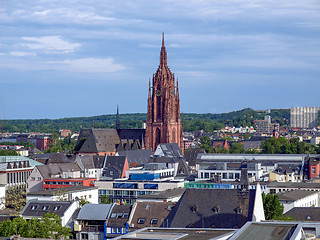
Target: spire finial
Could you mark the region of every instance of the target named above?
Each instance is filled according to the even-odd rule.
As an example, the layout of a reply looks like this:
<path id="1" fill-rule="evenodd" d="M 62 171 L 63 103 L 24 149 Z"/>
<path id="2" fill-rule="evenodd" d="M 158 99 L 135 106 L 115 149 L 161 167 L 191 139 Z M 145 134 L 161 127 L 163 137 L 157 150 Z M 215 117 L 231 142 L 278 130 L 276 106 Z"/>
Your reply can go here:
<path id="1" fill-rule="evenodd" d="M 162 34 L 162 45 L 160 55 L 160 66 L 166 66 L 167 64 L 167 56 L 166 49 L 164 43 L 164 31 Z"/>
<path id="2" fill-rule="evenodd" d="M 120 123 L 119 110 L 119 106 L 117 103 L 117 107 L 116 122 L 116 129 L 120 129 Z"/>
<path id="3" fill-rule="evenodd" d="M 164 31 L 162 34 L 162 47 L 164 47 Z"/>

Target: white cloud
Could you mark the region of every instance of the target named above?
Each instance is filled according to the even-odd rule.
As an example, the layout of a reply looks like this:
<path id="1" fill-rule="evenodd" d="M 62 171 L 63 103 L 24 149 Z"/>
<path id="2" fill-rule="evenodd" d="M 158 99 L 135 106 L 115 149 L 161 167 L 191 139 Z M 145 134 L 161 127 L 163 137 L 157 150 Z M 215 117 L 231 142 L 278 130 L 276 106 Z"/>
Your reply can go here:
<path id="1" fill-rule="evenodd" d="M 9 53 L 11 54 L 9 55 L 16 56 L 36 56 L 36 54 L 31 52 L 23 52 L 17 51 L 13 51 Z"/>
<path id="2" fill-rule="evenodd" d="M 125 69 L 125 66 L 115 63 L 112 58 L 87 58 L 75 59 L 71 60 L 71 59 L 60 61 L 26 61 L 22 59 L 18 60 L 14 58 L 10 58 L 5 61 L 0 61 L 0 68 L 5 68 L 21 70 L 34 71 L 48 70 L 59 71 L 83 72 L 92 73 L 108 73 L 117 72 Z"/>
<path id="3" fill-rule="evenodd" d="M 81 44 L 77 43 L 72 43 L 64 40 L 59 36 L 46 36 L 42 37 L 22 37 L 23 40 L 28 41 L 33 43 L 27 43 L 21 44 L 21 45 L 29 48 L 35 50 L 42 50 L 46 52 L 65 53 L 75 52 L 74 51 L 75 49 L 81 46 Z"/>
<path id="4" fill-rule="evenodd" d="M 90 72 L 94 73 L 111 72 L 116 72 L 124 69 L 126 68 L 122 65 L 114 63 L 114 60 L 111 58 L 97 59 L 99 58 L 82 58 L 84 59 L 68 60 L 67 60 L 59 62 L 52 62 L 56 64 L 58 64 L 57 63 L 62 65 L 62 67 L 66 70 L 78 72 Z"/>

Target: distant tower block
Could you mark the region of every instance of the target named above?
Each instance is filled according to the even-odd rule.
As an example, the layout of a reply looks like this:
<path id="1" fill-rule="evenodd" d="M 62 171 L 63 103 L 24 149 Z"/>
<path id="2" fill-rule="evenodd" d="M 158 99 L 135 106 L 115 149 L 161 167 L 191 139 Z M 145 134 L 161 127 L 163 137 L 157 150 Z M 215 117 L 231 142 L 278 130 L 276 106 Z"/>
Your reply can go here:
<path id="1" fill-rule="evenodd" d="M 182 151 L 183 149 L 183 144 L 182 129 L 180 115 L 180 101 L 179 96 L 178 79 L 175 86 L 175 77 L 167 65 L 167 54 L 164 42 L 164 33 L 162 39 L 162 45 L 160 55 L 160 64 L 156 72 L 153 76 L 152 83 L 152 87 L 149 79 L 148 107 L 147 114 L 145 144 L 147 149 L 153 149 L 153 152 L 159 143 L 177 143 Z"/>

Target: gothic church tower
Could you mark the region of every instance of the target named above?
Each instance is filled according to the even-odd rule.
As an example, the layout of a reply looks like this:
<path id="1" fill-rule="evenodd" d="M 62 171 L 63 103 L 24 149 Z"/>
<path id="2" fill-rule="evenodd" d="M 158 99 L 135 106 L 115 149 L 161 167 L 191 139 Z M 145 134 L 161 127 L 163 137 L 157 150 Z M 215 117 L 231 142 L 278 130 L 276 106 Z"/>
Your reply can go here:
<path id="1" fill-rule="evenodd" d="M 147 149 L 151 149 L 154 151 L 159 143 L 177 143 L 182 151 L 183 149 L 183 144 L 182 129 L 180 115 L 180 101 L 179 96 L 178 81 L 175 83 L 174 75 L 167 65 L 167 54 L 164 42 L 164 33 L 162 39 L 162 45 L 160 55 L 160 64 L 155 74 L 153 74 L 152 87 L 149 78 L 149 85 L 148 104 L 146 128 L 145 143 Z"/>

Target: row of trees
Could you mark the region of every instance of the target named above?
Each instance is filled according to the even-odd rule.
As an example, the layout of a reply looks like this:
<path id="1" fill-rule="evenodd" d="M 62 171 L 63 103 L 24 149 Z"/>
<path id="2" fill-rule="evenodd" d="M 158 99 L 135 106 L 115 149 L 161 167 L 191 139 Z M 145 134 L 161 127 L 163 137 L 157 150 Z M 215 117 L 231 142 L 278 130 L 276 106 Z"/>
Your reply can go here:
<path id="1" fill-rule="evenodd" d="M 272 137 L 261 143 L 261 149 L 262 149 L 261 153 L 266 154 L 320 154 L 320 145 L 315 146 L 311 144 L 303 142 L 300 142 L 298 138 L 293 138 L 289 140 L 283 137 L 276 138 Z M 207 153 L 231 153 L 236 154 L 253 153 L 255 154 L 260 153 L 255 149 L 245 150 L 243 144 L 240 142 L 235 142 L 231 144 L 229 150 L 223 148 L 219 146 L 213 149 L 211 139 L 206 136 L 200 138 L 200 148 L 204 148 Z"/>
<path id="2" fill-rule="evenodd" d="M 12 220 L 8 219 L 6 221 L 0 222 L 0 237 L 9 237 L 16 234 L 20 235 L 21 237 L 30 238 L 44 238 L 48 239 L 51 238 L 58 239 L 63 236 L 65 239 L 71 235 L 71 231 L 69 228 L 61 226 L 61 218 L 57 215 L 53 213 L 46 213 L 40 218 L 42 219 L 33 218 L 29 220 L 24 219 L 21 217 L 17 217 Z"/>
<path id="3" fill-rule="evenodd" d="M 261 145 L 262 153 L 271 154 L 311 154 L 320 153 L 320 145 L 316 146 L 304 142 L 300 142 L 298 138 L 293 138 L 289 140 L 283 137 L 275 138 L 276 137 L 272 137 L 264 141 L 263 141 Z"/>

